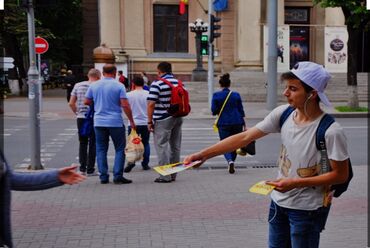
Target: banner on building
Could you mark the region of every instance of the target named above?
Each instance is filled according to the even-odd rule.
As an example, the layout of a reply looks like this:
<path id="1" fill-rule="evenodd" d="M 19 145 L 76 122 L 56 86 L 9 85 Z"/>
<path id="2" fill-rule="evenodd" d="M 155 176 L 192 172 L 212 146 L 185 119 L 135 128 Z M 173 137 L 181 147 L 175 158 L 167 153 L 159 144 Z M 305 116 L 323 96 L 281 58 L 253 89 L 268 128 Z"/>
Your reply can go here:
<path id="1" fill-rule="evenodd" d="M 348 35 L 347 30 L 345 26 L 341 27 L 325 27 L 325 65 L 326 69 L 330 72 L 345 73 L 347 72 L 348 54 L 347 47 Z"/>
<path id="2" fill-rule="evenodd" d="M 289 52 L 289 26 L 287 25 L 280 25 L 282 26 L 278 26 L 277 35 L 277 68 L 278 72 L 285 72 L 289 70 L 290 57 Z M 265 25 L 264 28 L 264 72 L 267 72 L 268 62 L 268 26 Z"/>

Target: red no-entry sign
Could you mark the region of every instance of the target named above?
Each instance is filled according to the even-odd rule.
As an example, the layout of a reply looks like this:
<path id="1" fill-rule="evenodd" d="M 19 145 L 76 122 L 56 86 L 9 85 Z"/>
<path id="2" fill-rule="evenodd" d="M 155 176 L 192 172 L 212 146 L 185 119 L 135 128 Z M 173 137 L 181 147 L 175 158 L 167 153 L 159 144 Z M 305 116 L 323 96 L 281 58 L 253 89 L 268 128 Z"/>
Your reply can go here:
<path id="1" fill-rule="evenodd" d="M 44 38 L 38 37 L 36 38 L 35 39 L 35 50 L 37 54 L 42 54 L 46 52 L 47 52 L 48 48 L 49 48 L 49 44 L 48 43 Z"/>

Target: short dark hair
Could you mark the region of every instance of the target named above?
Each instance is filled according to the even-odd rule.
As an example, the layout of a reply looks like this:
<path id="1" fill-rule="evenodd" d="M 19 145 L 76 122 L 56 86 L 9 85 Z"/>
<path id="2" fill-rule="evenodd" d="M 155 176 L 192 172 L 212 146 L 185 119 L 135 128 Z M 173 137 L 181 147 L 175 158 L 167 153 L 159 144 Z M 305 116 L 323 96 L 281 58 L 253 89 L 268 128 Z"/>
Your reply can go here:
<path id="1" fill-rule="evenodd" d="M 293 73 L 289 71 L 290 72 L 286 72 L 281 75 L 281 79 L 282 81 L 285 80 L 299 80 L 301 83 L 306 93 L 308 93 L 312 91 L 313 90 L 314 90 L 313 88 L 305 83 L 301 80 Z"/>
<path id="2" fill-rule="evenodd" d="M 117 72 L 122 75 L 124 73 L 122 72 L 124 71 L 120 70 Z"/>
<path id="3" fill-rule="evenodd" d="M 157 67 L 158 70 L 163 73 L 172 73 L 172 65 L 168 62 L 160 62 Z"/>
<path id="4" fill-rule="evenodd" d="M 231 81 L 230 82 L 230 77 L 229 73 L 225 73 L 227 74 L 222 74 L 224 75 L 220 76 L 219 83 L 221 87 L 230 87 Z"/>
<path id="5" fill-rule="evenodd" d="M 105 64 L 103 67 L 103 73 L 112 74 L 116 73 L 117 69 L 115 65 L 113 64 Z"/>
<path id="6" fill-rule="evenodd" d="M 138 76 L 133 79 L 133 83 L 137 86 L 143 86 L 144 85 L 144 81 L 142 77 Z"/>

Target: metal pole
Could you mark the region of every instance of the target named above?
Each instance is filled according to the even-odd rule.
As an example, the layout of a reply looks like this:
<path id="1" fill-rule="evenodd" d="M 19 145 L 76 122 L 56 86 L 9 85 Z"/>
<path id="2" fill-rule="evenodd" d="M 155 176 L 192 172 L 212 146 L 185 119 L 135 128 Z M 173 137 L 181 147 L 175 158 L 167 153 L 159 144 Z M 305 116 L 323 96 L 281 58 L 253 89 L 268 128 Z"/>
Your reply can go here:
<path id="1" fill-rule="evenodd" d="M 199 30 L 194 33 L 196 33 L 195 37 L 196 47 L 197 61 L 197 65 L 196 70 L 204 70 L 203 67 L 202 62 L 201 45 L 201 41 L 202 31 Z"/>
<path id="2" fill-rule="evenodd" d="M 277 105 L 277 0 L 269 0 L 268 5 L 268 70 L 267 93 L 267 109 L 270 110 L 274 109 Z"/>
<path id="3" fill-rule="evenodd" d="M 32 0 L 29 0 L 28 3 L 27 13 L 28 27 L 29 50 L 29 54 L 30 66 L 28 72 L 28 79 L 29 91 L 28 96 L 29 100 L 30 120 L 31 159 L 31 163 L 29 168 L 34 170 L 43 169 L 41 164 L 40 153 L 40 125 L 39 102 L 39 74 L 36 67 L 35 41 L 35 36 L 34 13 Z"/>
<path id="4" fill-rule="evenodd" d="M 212 43 L 209 42 L 208 45 L 209 45 L 208 52 L 209 50 L 208 59 L 208 100 L 209 108 L 211 108 L 212 99 L 213 93 L 213 87 L 214 73 L 213 54 L 213 47 Z M 213 11 L 213 0 L 208 0 L 208 20 L 209 26 L 211 23 L 211 15 Z M 211 33 L 210 26 L 208 29 L 208 40 L 209 38 Z"/>
<path id="5" fill-rule="evenodd" d="M 42 91 L 43 81 L 44 81 L 42 76 L 41 73 L 41 54 L 38 54 L 38 64 L 39 80 L 39 100 L 40 112 L 42 112 Z"/>

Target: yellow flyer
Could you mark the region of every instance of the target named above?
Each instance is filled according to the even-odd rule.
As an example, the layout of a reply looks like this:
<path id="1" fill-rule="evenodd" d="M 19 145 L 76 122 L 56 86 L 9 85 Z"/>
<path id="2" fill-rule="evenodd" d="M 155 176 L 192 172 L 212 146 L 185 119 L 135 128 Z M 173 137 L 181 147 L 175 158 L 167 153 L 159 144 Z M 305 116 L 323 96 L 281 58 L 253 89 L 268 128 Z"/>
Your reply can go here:
<path id="1" fill-rule="evenodd" d="M 183 171 L 193 167 L 196 165 L 200 164 L 202 162 L 199 160 L 191 163 L 187 164 L 186 165 L 181 162 L 177 163 L 159 166 L 154 167 L 153 169 L 158 173 L 164 176 Z"/>
<path id="2" fill-rule="evenodd" d="M 249 190 L 250 192 L 259 194 L 266 195 L 270 193 L 275 187 L 276 186 L 267 185 L 265 182 L 267 181 L 260 181 L 252 186 Z"/>

